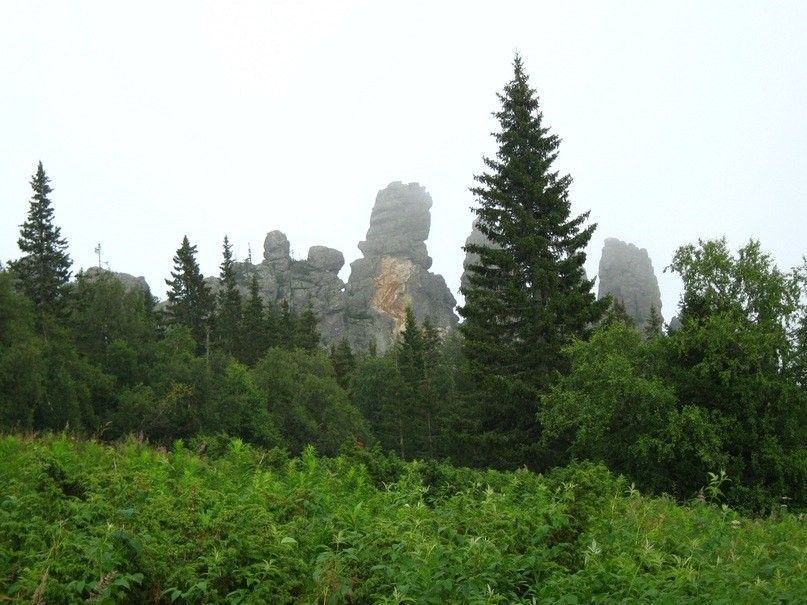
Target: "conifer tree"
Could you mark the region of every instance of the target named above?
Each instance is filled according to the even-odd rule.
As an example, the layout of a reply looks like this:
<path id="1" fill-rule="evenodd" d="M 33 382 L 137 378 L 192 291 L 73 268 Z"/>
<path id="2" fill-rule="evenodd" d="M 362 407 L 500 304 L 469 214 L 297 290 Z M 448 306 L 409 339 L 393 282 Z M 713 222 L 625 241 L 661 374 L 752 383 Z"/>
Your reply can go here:
<path id="1" fill-rule="evenodd" d="M 434 360 L 440 345 L 440 335 L 438 330 L 432 321 L 428 316 L 423 319 L 421 334 L 422 333 L 421 339 L 422 337 L 424 356 L 424 362 L 428 365 L 434 362 Z"/>
<path id="2" fill-rule="evenodd" d="M 170 287 L 167 295 L 168 301 L 167 311 L 169 323 L 188 326 L 200 350 L 207 351 L 209 347 L 210 326 L 213 308 L 213 298 L 196 261 L 197 247 L 190 245 L 188 238 L 184 236 L 180 247 L 174 257 L 174 269 L 171 273 L 172 279 L 164 281 Z"/>
<path id="3" fill-rule="evenodd" d="M 405 387 L 410 393 L 410 399 L 414 401 L 423 378 L 424 366 L 424 348 L 423 335 L 417 323 L 411 308 L 407 307 L 406 311 L 404 329 L 401 333 L 397 348 L 398 365 Z"/>
<path id="4" fill-rule="evenodd" d="M 661 316 L 655 306 L 651 304 L 649 316 L 644 327 L 644 333 L 647 338 L 651 338 L 660 335 L 662 332 L 663 322 Z"/>
<path id="5" fill-rule="evenodd" d="M 67 252 L 67 242 L 61 235 L 61 229 L 53 224 L 54 214 L 49 196 L 53 189 L 40 161 L 37 170 L 30 183 L 33 190 L 33 194 L 29 204 L 28 217 L 21 227 L 18 245 L 24 256 L 10 263 L 10 267 L 23 292 L 33 301 L 40 315 L 58 313 L 68 288 L 71 261 Z"/>
<path id="6" fill-rule="evenodd" d="M 250 285 L 250 292 L 243 309 L 243 319 L 241 325 L 241 335 L 239 347 L 239 359 L 248 365 L 252 365 L 263 356 L 266 351 L 268 344 L 267 327 L 264 304 L 260 296 L 257 276 L 253 273 Z"/>
<path id="7" fill-rule="evenodd" d="M 350 384 L 356 365 L 356 359 L 347 340 L 343 339 L 337 344 L 331 344 L 330 357 L 336 376 L 337 381 L 345 390 L 349 390 Z"/>
<path id="8" fill-rule="evenodd" d="M 441 356 L 441 340 L 440 333 L 428 315 L 423 321 L 421 331 L 421 337 L 423 349 L 423 359 L 424 367 L 418 402 L 418 411 L 425 424 L 425 449 L 431 457 L 435 455 L 434 437 L 440 423 L 444 421 L 442 417 L 445 413 L 447 406 L 447 395 L 445 387 L 445 374 Z"/>
<path id="9" fill-rule="evenodd" d="M 419 454 L 421 450 L 420 443 L 424 437 L 425 413 L 423 407 L 422 390 L 424 383 L 424 349 L 423 336 L 411 308 L 407 308 L 406 312 L 404 328 L 400 335 L 396 348 L 397 364 L 401 379 L 401 391 L 399 402 L 400 410 L 398 411 L 400 451 L 403 457 L 405 451 L 411 456 Z"/>
<path id="10" fill-rule="evenodd" d="M 295 345 L 295 329 L 297 321 L 296 316 L 291 308 L 287 299 L 283 299 L 280 306 L 280 312 L 277 318 L 276 340 L 278 345 L 285 348 L 293 348 Z"/>
<path id="11" fill-rule="evenodd" d="M 272 303 L 264 304 L 264 328 L 265 348 L 271 348 L 281 346 L 280 338 L 280 315 L 277 304 Z"/>
<path id="12" fill-rule="evenodd" d="M 317 317 L 314 311 L 310 298 L 305 309 L 300 315 L 295 318 L 294 325 L 294 346 L 301 348 L 309 352 L 316 351 L 320 343 L 320 335 L 317 329 Z"/>
<path id="13" fill-rule="evenodd" d="M 615 323 L 622 323 L 630 327 L 636 327 L 633 320 L 628 313 L 622 300 L 611 295 L 610 295 L 601 299 L 609 302 L 609 305 L 602 319 L 601 326 L 609 326 Z"/>
<path id="14" fill-rule="evenodd" d="M 215 325 L 217 345 L 228 354 L 232 354 L 236 352 L 240 331 L 242 308 L 241 296 L 237 288 L 233 264 L 232 247 L 225 235 L 223 246 L 223 260 L 220 266 L 220 278 L 221 288 L 217 295 L 217 311 Z"/>
<path id="15" fill-rule="evenodd" d="M 538 429 L 535 418 L 538 393 L 547 387 L 558 370 L 563 370 L 566 364 L 560 350 L 576 336 L 583 335 L 601 317 L 607 302 L 596 301 L 583 267 L 586 256 L 584 250 L 596 226 L 584 226 L 589 213 L 572 217 L 568 190 L 572 177 L 560 174 L 553 166 L 561 140 L 544 125 L 537 94 L 530 86 L 520 56 L 515 55 L 513 78 L 498 96 L 502 107 L 495 115 L 500 125 L 500 132 L 493 134 L 499 146 L 495 157 L 483 159 L 488 170 L 475 177 L 478 185 L 471 190 L 479 204 L 475 210 L 477 225 L 489 244 L 466 244 L 464 251 L 479 255 L 479 262 L 468 267 L 468 282 L 462 290 L 467 302 L 459 311 L 465 320 L 460 328 L 465 337 L 465 352 L 480 393 L 480 414 L 487 441 L 502 465 L 529 463 L 531 444 L 536 442 Z"/>

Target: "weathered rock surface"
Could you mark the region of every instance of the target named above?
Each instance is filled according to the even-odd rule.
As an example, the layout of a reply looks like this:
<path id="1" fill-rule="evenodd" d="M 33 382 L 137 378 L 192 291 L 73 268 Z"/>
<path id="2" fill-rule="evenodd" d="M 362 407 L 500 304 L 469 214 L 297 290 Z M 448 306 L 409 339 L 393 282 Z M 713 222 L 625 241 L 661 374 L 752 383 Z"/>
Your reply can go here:
<path id="1" fill-rule="evenodd" d="M 120 282 L 126 290 L 131 290 L 138 289 L 144 291 L 150 291 L 148 284 L 143 276 L 135 276 L 127 273 L 110 271 L 99 267 L 92 267 L 83 271 L 83 275 L 91 279 L 95 279 L 103 275 L 107 275 L 112 277 Z"/>
<path id="2" fill-rule="evenodd" d="M 598 297 L 602 298 L 609 294 L 623 303 L 627 313 L 632 319 L 637 327 L 643 328 L 649 318 L 651 306 L 654 306 L 661 316 L 661 298 L 657 279 L 647 251 L 614 238 L 606 238 L 599 266 L 599 284 Z"/>
<path id="3" fill-rule="evenodd" d="M 248 295 L 251 280 L 256 277 L 260 293 L 265 302 L 278 305 L 285 299 L 294 308 L 300 311 L 310 302 L 319 320 L 318 326 L 323 344 L 328 345 L 346 338 L 356 350 L 366 350 L 374 345 L 381 352 L 391 346 L 404 324 L 406 308 L 410 305 L 420 322 L 428 316 L 437 327 L 445 329 L 456 324 L 455 301 L 443 278 L 428 271 L 431 261 L 425 243 L 429 233 L 431 198 L 421 185 L 396 182 L 379 192 L 372 213 L 366 239 L 358 244 L 364 256 L 351 264 L 351 275 L 347 285 L 337 276 L 346 261 L 341 251 L 323 246 L 311 246 L 305 260 L 291 259 L 289 242 L 284 232 L 270 231 L 265 238 L 262 262 L 258 264 L 247 262 L 234 263 L 238 287 L 244 296 Z M 219 287 L 218 278 L 208 277 L 206 281 L 215 293 Z"/>
<path id="4" fill-rule="evenodd" d="M 292 308 L 302 311 L 310 302 L 319 319 L 318 328 L 324 343 L 329 344 L 346 337 L 344 316 L 345 306 L 345 283 L 337 276 L 344 264 L 344 256 L 340 251 L 323 246 L 311 246 L 306 260 L 291 259 L 290 244 L 285 234 L 276 230 L 268 233 L 264 242 L 263 261 L 257 265 L 246 262 L 234 264 L 238 286 L 244 297 L 248 294 L 253 275 L 257 278 L 260 293 L 265 302 L 279 306 L 285 298 Z M 218 287 L 218 279 L 207 278 L 214 292 Z"/>
<path id="5" fill-rule="evenodd" d="M 288 270 L 291 261 L 290 254 L 290 244 L 285 234 L 277 229 L 268 233 L 265 238 L 264 245 L 264 254 L 263 262 L 280 272 Z"/>
<path id="6" fill-rule="evenodd" d="M 489 242 L 487 238 L 478 228 L 476 219 L 475 220 L 470 234 L 466 240 L 465 245 L 489 245 Z M 467 252 L 463 264 L 463 272 L 461 276 L 460 284 L 463 289 L 468 286 L 468 267 L 479 262 L 479 255 L 474 253 Z"/>
<path id="7" fill-rule="evenodd" d="M 428 254 L 425 242 L 430 231 L 430 209 L 433 201 L 425 188 L 416 183 L 394 182 L 378 193 L 370 220 L 370 224 L 365 241 L 358 243 L 364 256 L 351 264 L 351 272 L 346 291 L 346 326 L 348 339 L 352 347 L 362 350 L 375 346 L 379 351 L 389 349 L 404 326 L 406 308 L 410 306 L 419 322 L 428 316 L 437 327 L 447 329 L 458 323 L 454 309 L 456 302 L 442 277 L 428 271 L 432 261 Z"/>

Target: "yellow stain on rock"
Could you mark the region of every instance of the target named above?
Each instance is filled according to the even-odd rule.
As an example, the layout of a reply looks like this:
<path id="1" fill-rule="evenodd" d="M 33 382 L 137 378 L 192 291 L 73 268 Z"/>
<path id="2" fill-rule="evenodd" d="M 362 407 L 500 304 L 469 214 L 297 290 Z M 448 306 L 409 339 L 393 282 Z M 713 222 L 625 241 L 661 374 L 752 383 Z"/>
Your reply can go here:
<path id="1" fill-rule="evenodd" d="M 406 310 L 412 303 L 411 297 L 406 293 L 406 286 L 413 274 L 415 267 L 411 260 L 386 256 L 382 258 L 379 274 L 374 278 L 375 292 L 371 304 L 374 309 L 390 316 L 395 321 L 394 334 L 399 334 L 403 329 L 405 321 Z"/>

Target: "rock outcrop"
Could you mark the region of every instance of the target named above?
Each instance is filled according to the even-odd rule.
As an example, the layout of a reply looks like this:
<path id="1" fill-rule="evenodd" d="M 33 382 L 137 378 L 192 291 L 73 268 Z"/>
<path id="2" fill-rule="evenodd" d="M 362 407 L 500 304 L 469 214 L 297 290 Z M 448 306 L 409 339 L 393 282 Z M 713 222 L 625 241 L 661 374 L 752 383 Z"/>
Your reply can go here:
<path id="1" fill-rule="evenodd" d="M 92 267 L 81 272 L 86 278 L 95 279 L 101 276 L 110 276 L 120 282 L 127 291 L 137 289 L 141 290 L 145 292 L 150 292 L 148 284 L 143 276 L 136 276 L 126 273 L 112 271 L 98 267 Z"/>
<path id="2" fill-rule="evenodd" d="M 353 262 L 346 292 L 347 303 L 345 320 L 348 338 L 352 347 L 362 350 L 374 347 L 381 352 L 390 347 L 404 326 L 406 307 L 411 307 L 418 321 L 428 316 L 437 327 L 447 329 L 458 323 L 454 309 L 456 302 L 442 277 L 428 271 L 432 263 L 425 244 L 430 228 L 430 209 L 433 201 L 425 188 L 416 183 L 394 182 L 378 193 L 372 212 L 366 239 L 358 244 L 364 256 Z"/>
<path id="3" fill-rule="evenodd" d="M 626 311 L 637 327 L 643 328 L 649 318 L 651 306 L 654 306 L 661 316 L 661 298 L 657 279 L 647 251 L 614 238 L 606 238 L 599 266 L 599 284 L 598 297 L 602 298 L 609 294 L 623 303 Z"/>
<path id="4" fill-rule="evenodd" d="M 258 265 L 244 262 L 234 264 L 237 282 L 243 295 L 247 296 L 253 275 L 257 277 L 260 294 L 266 303 L 279 305 L 285 298 L 294 309 L 302 310 L 310 303 L 319 319 L 318 328 L 324 343 L 329 344 L 346 337 L 344 316 L 345 306 L 345 285 L 338 275 L 345 262 L 343 254 L 337 250 L 323 246 L 312 246 L 305 261 L 291 258 L 289 241 L 283 232 L 275 230 L 265 235 L 263 259 Z M 214 291 L 218 286 L 218 280 L 214 279 L 209 281 Z"/>
<path id="5" fill-rule="evenodd" d="M 233 263 L 239 290 L 246 296 L 253 278 L 257 279 L 259 292 L 265 302 L 278 305 L 285 299 L 295 309 L 302 310 L 310 303 L 319 319 L 318 327 L 324 345 L 329 345 L 347 339 L 354 349 L 383 351 L 391 346 L 404 324 L 406 308 L 410 306 L 420 322 L 428 316 L 438 328 L 448 329 L 458 323 L 454 308 L 456 303 L 443 278 L 428 271 L 431 263 L 425 243 L 429 233 L 431 198 L 423 187 L 415 183 L 405 185 L 397 181 L 378 193 L 366 239 L 358 244 L 364 256 L 352 263 L 349 283 L 345 284 L 337 275 L 346 262 L 341 251 L 323 246 L 311 246 L 304 261 L 291 258 L 289 240 L 281 231 L 270 231 L 264 240 L 263 257 L 261 263 L 241 262 Z M 206 281 L 214 292 L 219 288 L 218 278 L 208 277 Z"/>
<path id="6" fill-rule="evenodd" d="M 465 243 L 466 246 L 471 244 L 478 245 L 489 245 L 490 243 L 486 236 L 478 229 L 477 223 L 476 219 L 473 224 L 471 232 Z M 463 264 L 463 271 L 460 282 L 462 288 L 466 288 L 468 284 L 468 267 L 479 262 L 479 255 L 474 253 L 467 252 Z"/>

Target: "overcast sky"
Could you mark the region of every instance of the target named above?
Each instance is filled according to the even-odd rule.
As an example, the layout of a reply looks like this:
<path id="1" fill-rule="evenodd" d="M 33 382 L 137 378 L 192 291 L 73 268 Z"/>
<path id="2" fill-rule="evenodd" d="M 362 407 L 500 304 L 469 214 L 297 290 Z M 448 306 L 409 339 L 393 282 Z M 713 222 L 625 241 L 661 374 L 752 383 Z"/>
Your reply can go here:
<path id="1" fill-rule="evenodd" d="M 783 268 L 798 264 L 807 249 L 807 2 L 532 2 L 358 2 L 284 0 L 245 2 L 44 2 L 0 0 L 0 260 L 18 257 L 16 240 L 28 206 L 30 177 L 40 159 L 52 181 L 56 221 L 69 242 L 75 270 L 95 265 L 94 246 L 100 241 L 111 269 L 146 276 L 156 295 L 163 296 L 174 253 L 185 233 L 198 248 L 203 273 L 217 273 L 223 235 L 227 233 L 242 259 L 249 243 L 259 260 L 265 232 L 278 228 L 288 234 L 295 256 L 304 258 L 310 245 L 320 244 L 342 249 L 349 263 L 359 256 L 376 192 L 394 180 L 423 183 L 434 200 L 429 248 L 434 264 L 456 294 L 471 218 L 469 189 L 485 155 L 494 153 L 492 111 L 497 109 L 496 94 L 511 76 L 513 51 L 521 51 L 550 128 L 563 139 L 558 165 L 575 178 L 571 193 L 575 212 L 589 210 L 598 227 L 589 249 L 588 272 L 595 275 L 604 238 L 614 236 L 648 249 L 661 284 L 665 317 L 669 319 L 677 305 L 680 282 L 663 270 L 678 244 L 725 235 L 733 246 L 758 237 Z"/>

